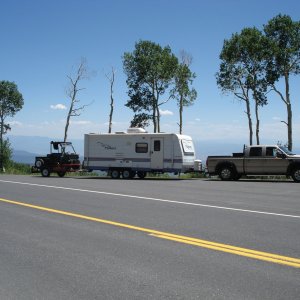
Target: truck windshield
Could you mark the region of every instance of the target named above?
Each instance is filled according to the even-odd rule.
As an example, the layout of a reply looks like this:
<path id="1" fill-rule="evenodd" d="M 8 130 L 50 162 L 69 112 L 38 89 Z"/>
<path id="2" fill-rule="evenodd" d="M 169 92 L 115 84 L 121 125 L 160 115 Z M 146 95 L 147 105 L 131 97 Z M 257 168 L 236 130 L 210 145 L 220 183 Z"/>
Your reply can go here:
<path id="1" fill-rule="evenodd" d="M 288 155 L 296 155 L 293 153 L 285 147 L 281 146 L 279 146 L 279 149 L 283 152 Z"/>
<path id="2" fill-rule="evenodd" d="M 186 155 L 192 155 L 190 156 L 194 155 L 194 146 L 192 141 L 190 140 L 183 140 L 181 141 L 182 143 L 183 150 Z"/>

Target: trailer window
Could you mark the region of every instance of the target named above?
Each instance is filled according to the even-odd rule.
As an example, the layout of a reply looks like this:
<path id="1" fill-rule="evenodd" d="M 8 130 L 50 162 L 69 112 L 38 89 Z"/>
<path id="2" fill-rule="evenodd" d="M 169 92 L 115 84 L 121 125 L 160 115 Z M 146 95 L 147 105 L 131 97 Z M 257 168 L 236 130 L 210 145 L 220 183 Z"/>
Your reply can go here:
<path id="1" fill-rule="evenodd" d="M 183 149 L 185 155 L 188 155 L 193 156 L 194 154 L 194 146 L 192 141 L 190 140 L 183 140 L 181 141 Z"/>
<path id="2" fill-rule="evenodd" d="M 147 153 L 148 151 L 148 144 L 146 143 L 136 143 L 136 148 L 135 146 L 136 153 Z"/>
<path id="3" fill-rule="evenodd" d="M 160 151 L 161 147 L 160 148 L 161 143 L 160 145 L 160 140 L 155 140 L 154 143 L 154 151 Z"/>

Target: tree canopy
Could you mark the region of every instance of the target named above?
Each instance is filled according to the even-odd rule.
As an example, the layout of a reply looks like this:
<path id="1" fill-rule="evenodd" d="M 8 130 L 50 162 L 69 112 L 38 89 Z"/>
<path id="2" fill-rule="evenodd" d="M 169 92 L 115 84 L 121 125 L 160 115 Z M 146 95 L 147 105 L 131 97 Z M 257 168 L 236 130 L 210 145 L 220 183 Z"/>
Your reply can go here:
<path id="1" fill-rule="evenodd" d="M 18 87 L 14 82 L 4 81 L 0 81 L 0 173 L 3 169 L 3 161 L 4 159 L 5 145 L 3 137 L 7 132 L 10 128 L 9 123 L 5 123 L 7 117 L 13 117 L 16 113 L 22 109 L 24 102 L 22 94 L 18 91 Z"/>
<path id="2" fill-rule="evenodd" d="M 169 97 L 162 99 L 162 97 L 171 84 L 177 69 L 178 60 L 171 50 L 169 46 L 163 47 L 153 42 L 141 40 L 135 44 L 135 50 L 132 52 L 126 52 L 123 57 L 123 63 L 124 71 L 127 76 L 127 80 L 126 81 L 129 88 L 128 94 L 130 99 L 127 101 L 126 106 L 132 109 L 135 115 L 131 125 L 146 125 L 150 120 L 153 122 L 154 132 L 160 132 L 160 115 L 159 108 L 171 98 Z"/>
<path id="3" fill-rule="evenodd" d="M 300 73 L 300 21 L 293 21 L 290 16 L 279 14 L 268 22 L 264 27 L 264 31 L 266 36 L 270 42 L 268 49 L 267 67 L 268 79 L 271 84 L 274 91 L 279 95 L 281 100 L 285 103 L 287 111 L 287 123 L 286 121 L 288 132 L 288 146 L 289 150 L 292 150 L 293 143 L 292 138 L 292 106 L 290 96 L 290 75 L 296 75 Z M 276 86 L 276 84 L 282 77 L 285 84 L 285 91 L 281 92 Z"/>

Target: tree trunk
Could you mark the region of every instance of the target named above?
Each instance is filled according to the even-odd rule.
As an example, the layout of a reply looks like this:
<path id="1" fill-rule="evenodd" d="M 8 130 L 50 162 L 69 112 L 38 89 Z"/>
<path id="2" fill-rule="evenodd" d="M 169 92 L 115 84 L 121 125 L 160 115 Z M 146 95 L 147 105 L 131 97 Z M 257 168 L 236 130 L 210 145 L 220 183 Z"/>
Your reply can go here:
<path id="1" fill-rule="evenodd" d="M 73 102 L 70 107 L 70 108 L 67 118 L 65 127 L 64 136 L 64 142 L 68 141 L 67 140 L 67 136 L 69 125 L 71 115 L 73 108 Z"/>
<path id="2" fill-rule="evenodd" d="M 157 130 L 158 134 L 160 131 L 160 115 L 159 108 L 157 105 Z"/>
<path id="3" fill-rule="evenodd" d="M 114 107 L 113 89 L 115 77 L 115 71 L 113 67 L 112 70 L 112 74 L 110 78 L 107 74 L 106 76 L 110 82 L 110 105 L 109 122 L 109 126 L 108 133 L 111 133 L 112 131 L 112 119 Z"/>
<path id="4" fill-rule="evenodd" d="M 258 114 L 258 103 L 256 99 L 255 101 L 255 107 L 256 123 L 256 139 L 257 145 L 260 145 L 259 130 L 260 132 L 260 122 Z"/>
<path id="5" fill-rule="evenodd" d="M 249 99 L 247 99 L 246 101 L 245 99 L 246 105 L 246 113 L 248 118 L 249 134 L 249 142 L 251 146 L 253 143 L 253 136 L 252 123 L 250 107 Z"/>
<path id="6" fill-rule="evenodd" d="M 180 98 L 180 102 L 179 113 L 180 122 L 179 120 L 179 133 L 182 134 L 183 116 L 182 118 L 183 112 L 183 97 L 181 94 Z"/>
<path id="7" fill-rule="evenodd" d="M 288 148 L 291 152 L 292 150 L 293 145 L 292 136 L 292 109 L 290 100 L 289 87 L 289 77 L 288 72 L 285 76 L 286 95 L 287 116 L 288 137 Z"/>

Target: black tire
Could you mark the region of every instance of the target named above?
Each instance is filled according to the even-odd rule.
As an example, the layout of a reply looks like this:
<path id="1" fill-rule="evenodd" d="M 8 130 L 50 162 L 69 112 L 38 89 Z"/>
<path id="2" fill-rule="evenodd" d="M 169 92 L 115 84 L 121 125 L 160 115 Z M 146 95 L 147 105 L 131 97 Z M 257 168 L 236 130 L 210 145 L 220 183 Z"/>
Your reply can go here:
<path id="1" fill-rule="evenodd" d="M 142 179 L 146 177 L 146 172 L 144 171 L 138 171 L 137 174 L 140 179 Z"/>
<path id="2" fill-rule="evenodd" d="M 296 182 L 300 182 L 300 167 L 295 167 L 297 168 L 294 168 L 291 175 L 294 181 Z"/>
<path id="3" fill-rule="evenodd" d="M 65 171 L 59 171 L 61 172 L 57 172 L 58 176 L 60 177 L 64 177 L 66 173 Z"/>
<path id="4" fill-rule="evenodd" d="M 225 165 L 221 167 L 219 171 L 219 177 L 222 179 L 220 180 L 227 181 L 232 180 L 234 177 L 234 173 L 232 167 L 228 165 Z"/>
<path id="5" fill-rule="evenodd" d="M 111 178 L 114 179 L 119 179 L 120 177 L 120 171 L 118 170 L 111 170 Z"/>
<path id="6" fill-rule="evenodd" d="M 131 170 L 123 170 L 122 174 L 122 178 L 124 179 L 128 179 L 132 178 L 131 175 Z"/>
<path id="7" fill-rule="evenodd" d="M 44 163 L 42 159 L 39 159 L 35 161 L 35 167 L 37 168 L 41 168 L 42 167 Z"/>
<path id="8" fill-rule="evenodd" d="M 44 177 L 49 177 L 50 176 L 50 172 L 48 168 L 43 168 L 41 171 L 41 175 Z"/>

